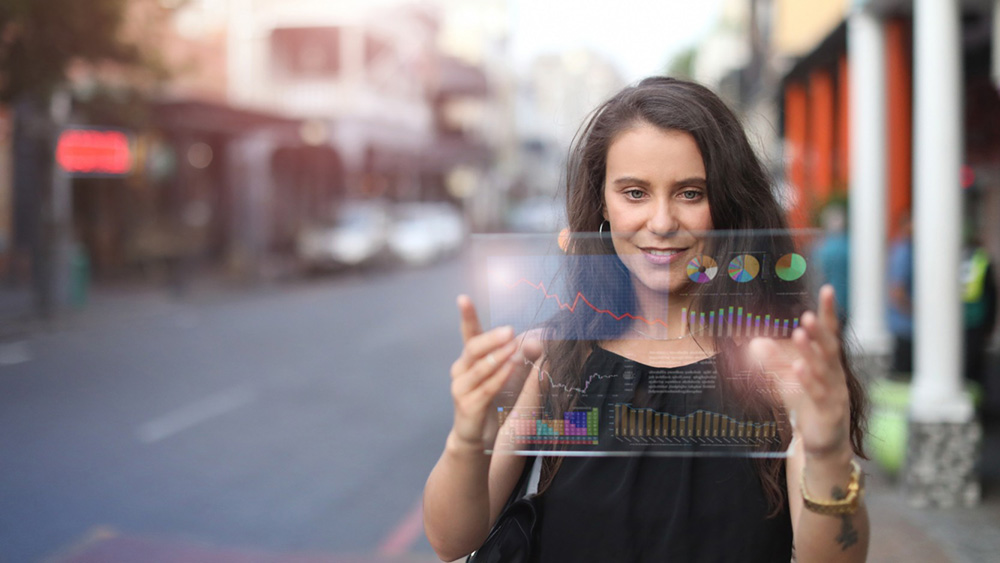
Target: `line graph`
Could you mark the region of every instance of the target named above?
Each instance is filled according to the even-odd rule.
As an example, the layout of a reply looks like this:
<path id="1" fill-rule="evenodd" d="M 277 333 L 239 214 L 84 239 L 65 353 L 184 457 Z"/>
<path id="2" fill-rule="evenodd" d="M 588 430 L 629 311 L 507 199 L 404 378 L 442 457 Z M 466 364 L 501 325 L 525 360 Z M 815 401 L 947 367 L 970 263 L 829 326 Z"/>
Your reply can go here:
<path id="1" fill-rule="evenodd" d="M 506 284 L 509 289 L 515 289 L 521 285 L 526 285 L 542 292 L 545 300 L 554 299 L 560 309 L 564 310 L 568 310 L 575 313 L 577 307 L 581 301 L 595 312 L 608 315 L 617 320 L 629 319 L 636 320 L 643 322 L 650 326 L 658 324 L 667 328 L 667 323 L 661 319 L 655 318 L 651 320 L 639 315 L 634 315 L 630 313 L 625 313 L 617 314 L 608 309 L 604 309 L 594 305 L 582 292 L 577 292 L 571 304 L 562 300 L 558 294 L 550 293 L 545 284 L 540 281 L 535 283 L 525 278 L 521 278 L 516 282 L 512 284 Z"/>
<path id="2" fill-rule="evenodd" d="M 596 372 L 587 377 L 582 387 L 576 387 L 569 384 L 555 382 L 550 373 L 533 361 L 526 358 L 523 361 L 526 366 L 530 365 L 538 371 L 538 375 L 540 382 L 544 378 L 548 378 L 550 388 L 557 389 L 561 388 L 565 392 L 576 392 L 582 394 L 586 394 L 591 384 L 595 381 L 610 379 L 621 376 L 626 374 L 610 374 L 604 375 Z"/>

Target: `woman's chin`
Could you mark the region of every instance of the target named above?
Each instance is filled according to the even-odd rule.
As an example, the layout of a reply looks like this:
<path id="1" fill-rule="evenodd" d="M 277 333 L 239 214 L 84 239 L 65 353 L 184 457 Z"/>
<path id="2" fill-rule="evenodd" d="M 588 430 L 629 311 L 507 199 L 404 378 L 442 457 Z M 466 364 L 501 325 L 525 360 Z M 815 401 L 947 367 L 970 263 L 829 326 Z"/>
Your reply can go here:
<path id="1" fill-rule="evenodd" d="M 637 280 L 645 290 L 665 296 L 672 294 L 678 294 L 689 286 L 686 279 L 682 280 L 678 279 L 665 279 L 659 276 L 650 279 L 644 276 L 638 276 Z"/>

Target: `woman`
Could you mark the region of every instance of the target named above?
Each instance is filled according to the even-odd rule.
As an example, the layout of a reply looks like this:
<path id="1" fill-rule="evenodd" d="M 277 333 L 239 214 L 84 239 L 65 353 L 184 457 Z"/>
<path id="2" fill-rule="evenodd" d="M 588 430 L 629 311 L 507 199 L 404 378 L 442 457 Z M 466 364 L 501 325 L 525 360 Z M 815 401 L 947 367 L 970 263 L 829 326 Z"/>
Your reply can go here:
<path id="1" fill-rule="evenodd" d="M 482 454 L 489 445 L 492 401 L 505 385 L 523 385 L 518 404 L 531 404 L 557 384 L 578 383 L 585 373 L 638 365 L 640 381 L 654 370 L 669 377 L 696 364 L 718 371 L 719 392 L 703 394 L 713 408 L 725 408 L 735 396 L 748 415 L 769 414 L 784 423 L 780 439 L 791 448 L 788 458 L 757 460 L 746 458 L 543 458 L 535 558 L 545 561 L 788 561 L 793 550 L 798 561 L 864 561 L 868 547 L 868 519 L 858 493 L 860 476 L 853 456 L 862 454 L 864 398 L 860 385 L 846 362 L 835 314 L 833 290 L 822 288 L 817 313 L 805 311 L 806 300 L 763 291 L 747 296 L 749 309 L 801 318 L 801 326 L 784 339 L 750 338 L 699 331 L 683 318 L 692 307 L 711 311 L 728 291 L 700 292 L 683 272 L 687 263 L 706 252 L 721 256 L 760 245 L 775 253 L 792 249 L 791 239 L 765 230 L 785 228 L 782 211 L 771 193 L 768 180 L 735 116 L 713 93 L 698 85 L 667 78 L 650 78 L 624 90 L 600 107 L 576 140 L 567 177 L 569 231 L 603 235 L 572 240 L 567 252 L 584 255 L 615 253 L 621 265 L 619 282 L 591 288 L 646 318 L 662 318 L 663 324 L 617 323 L 618 338 L 558 340 L 560 323 L 574 323 L 570 315 L 555 319 L 544 342 L 518 340 L 509 326 L 482 332 L 469 298 L 458 298 L 465 348 L 451 370 L 455 420 L 442 456 L 429 477 L 424 494 L 425 532 L 441 559 L 454 560 L 479 548 L 526 468 L 525 457 Z M 732 378 L 748 360 L 799 389 L 776 400 L 760 379 Z M 555 394 L 555 409 L 564 410 L 585 399 Z M 743 230 L 715 240 L 698 233 L 713 230 Z M 635 402 L 664 400 L 636 393 Z M 536 366 L 527 378 L 522 366 Z"/>

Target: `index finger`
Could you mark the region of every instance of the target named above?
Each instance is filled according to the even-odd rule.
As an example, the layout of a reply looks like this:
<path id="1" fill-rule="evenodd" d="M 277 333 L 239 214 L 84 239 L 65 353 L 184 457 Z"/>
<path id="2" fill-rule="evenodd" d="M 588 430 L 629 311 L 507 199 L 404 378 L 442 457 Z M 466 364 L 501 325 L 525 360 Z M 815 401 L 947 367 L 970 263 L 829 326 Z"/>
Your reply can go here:
<path id="1" fill-rule="evenodd" d="M 840 340 L 840 331 L 839 320 L 837 316 L 834 291 L 833 287 L 826 283 L 820 290 L 819 294 L 818 315 L 818 324 L 827 330 L 819 332 L 819 338 L 822 347 L 828 354 L 836 355 L 841 345 Z"/>
<path id="2" fill-rule="evenodd" d="M 474 305 L 469 297 L 463 294 L 458 296 L 457 301 L 461 317 L 461 324 L 460 324 L 463 341 L 463 343 L 467 343 L 469 339 L 482 333 L 482 328 Z"/>
<path id="3" fill-rule="evenodd" d="M 835 291 L 832 285 L 828 284 L 824 284 L 820 289 L 819 298 L 819 313 L 820 319 L 827 328 L 834 334 L 839 333 L 839 321 L 836 310 L 836 300 Z"/>

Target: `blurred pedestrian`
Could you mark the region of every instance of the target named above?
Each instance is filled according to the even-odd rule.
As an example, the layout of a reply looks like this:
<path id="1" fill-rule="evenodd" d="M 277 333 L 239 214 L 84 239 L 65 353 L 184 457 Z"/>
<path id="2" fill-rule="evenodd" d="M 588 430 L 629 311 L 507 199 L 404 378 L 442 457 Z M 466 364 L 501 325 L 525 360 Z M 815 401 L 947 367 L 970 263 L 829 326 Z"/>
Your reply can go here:
<path id="1" fill-rule="evenodd" d="M 813 253 L 819 270 L 820 283 L 828 283 L 834 288 L 836 296 L 837 315 L 842 326 L 847 324 L 849 307 L 849 243 L 847 227 L 847 216 L 845 206 L 840 203 L 831 203 L 825 207 L 821 215 L 821 225 L 824 231 L 823 237 Z"/>
<path id="2" fill-rule="evenodd" d="M 894 341 L 890 368 L 891 372 L 897 376 L 909 377 L 913 370 L 913 256 L 912 223 L 909 213 L 905 212 L 899 219 L 895 239 L 890 248 L 888 270 L 888 327 Z"/>
<path id="3" fill-rule="evenodd" d="M 985 349 L 994 328 L 997 311 L 997 288 L 994 276 L 994 269 L 987 251 L 980 245 L 976 235 L 968 235 L 968 243 L 964 249 L 962 267 L 965 350 L 965 375 L 967 380 L 986 386 L 985 375 L 986 368 Z"/>
<path id="4" fill-rule="evenodd" d="M 565 308 L 546 328 L 548 338 L 521 346 L 510 326 L 483 331 L 470 298 L 459 297 L 464 348 L 450 371 L 455 420 L 443 451 L 426 484 L 423 501 L 425 530 L 432 546 L 443 560 L 453 560 L 478 550 L 475 560 L 504 561 L 789 561 L 818 561 L 865 561 L 870 528 L 861 492 L 860 470 L 854 456 L 862 453 L 864 393 L 844 354 L 834 304 L 834 290 L 825 285 L 816 306 L 803 280 L 790 280 L 779 296 L 773 284 L 741 285 L 748 302 L 783 318 L 798 316 L 802 322 L 787 338 L 754 338 L 698 330 L 681 319 L 688 309 L 734 294 L 709 288 L 731 289 L 739 280 L 722 275 L 698 288 L 685 269 L 708 252 L 705 230 L 725 230 L 732 234 L 712 246 L 712 254 L 738 257 L 758 229 L 768 229 L 766 255 L 781 256 L 794 246 L 770 182 L 735 115 L 713 92 L 689 82 L 654 76 L 619 92 L 593 113 L 571 152 L 568 182 L 569 255 L 613 257 L 595 289 L 624 296 L 632 308 L 628 317 L 600 319 L 618 332 L 614 338 L 566 340 L 560 328 L 578 329 L 587 319 Z M 547 455 L 531 458 L 496 449 L 496 395 L 512 381 L 521 385 L 516 409 L 568 414 L 567 400 L 597 411 L 606 426 L 616 404 L 633 403 L 659 412 L 694 413 L 693 396 L 653 391 L 651 376 L 679 383 L 693 370 L 702 370 L 717 384 L 697 398 L 718 414 L 731 406 L 774 419 L 789 457 L 641 457 L 636 454 L 653 448 L 652 441 L 625 457 Z M 785 395 L 758 379 L 741 386 L 736 381 L 746 357 L 797 387 Z M 571 392 L 596 372 L 615 391 L 602 396 Z M 571 273 L 573 285 L 590 289 L 585 280 L 595 278 L 592 267 L 579 266 Z M 519 499 L 520 483 L 536 479 L 538 493 Z M 625 386 L 632 368 L 647 385 L 640 389 Z M 514 433 L 511 416 L 498 431 L 501 437 Z M 656 327 L 640 320 L 654 317 L 666 319 Z"/>

